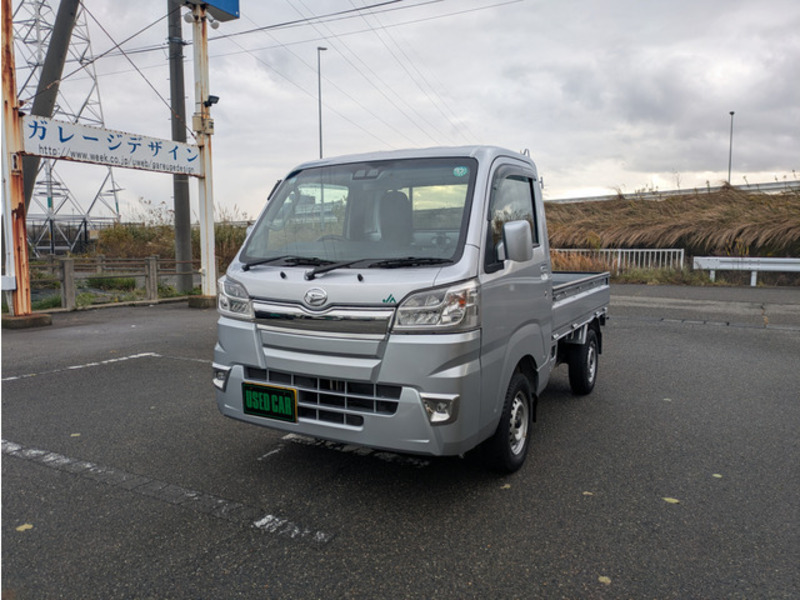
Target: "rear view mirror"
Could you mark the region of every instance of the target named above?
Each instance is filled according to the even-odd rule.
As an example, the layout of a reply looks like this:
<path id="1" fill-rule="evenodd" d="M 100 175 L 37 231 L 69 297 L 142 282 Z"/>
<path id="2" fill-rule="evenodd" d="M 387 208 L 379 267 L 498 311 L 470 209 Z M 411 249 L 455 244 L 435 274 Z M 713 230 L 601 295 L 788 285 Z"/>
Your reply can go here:
<path id="1" fill-rule="evenodd" d="M 525 262 L 531 260 L 533 256 L 533 243 L 530 225 L 528 221 L 520 220 L 505 223 L 503 227 L 503 242 L 502 242 L 505 258 L 518 262 Z"/>

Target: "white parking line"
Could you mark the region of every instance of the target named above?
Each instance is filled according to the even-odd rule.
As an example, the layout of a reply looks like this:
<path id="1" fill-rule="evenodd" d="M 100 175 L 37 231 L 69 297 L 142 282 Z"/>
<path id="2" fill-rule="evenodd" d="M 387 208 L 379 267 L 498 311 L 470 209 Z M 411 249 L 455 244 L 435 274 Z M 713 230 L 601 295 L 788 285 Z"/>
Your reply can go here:
<path id="1" fill-rule="evenodd" d="M 162 355 L 151 352 L 146 352 L 133 355 L 115 358 L 78 365 L 75 365 L 40 373 L 34 373 L 5 377 L 0 381 L 5 382 L 30 378 L 38 376 L 54 374 L 73 370 L 77 370 L 94 367 L 143 358 L 161 358 Z"/>
<path id="2" fill-rule="evenodd" d="M 258 508 L 176 485 L 93 463 L 68 457 L 49 451 L 20 445 L 6 440 L 2 440 L 2 454 L 42 465 L 80 477 L 100 482 L 177 506 L 185 507 L 204 514 L 240 525 L 254 528 L 264 532 L 292 539 L 303 540 L 321 544 L 329 542 L 333 538 L 331 534 L 300 525 L 287 519 L 271 514 L 258 518 L 264 511 Z"/>

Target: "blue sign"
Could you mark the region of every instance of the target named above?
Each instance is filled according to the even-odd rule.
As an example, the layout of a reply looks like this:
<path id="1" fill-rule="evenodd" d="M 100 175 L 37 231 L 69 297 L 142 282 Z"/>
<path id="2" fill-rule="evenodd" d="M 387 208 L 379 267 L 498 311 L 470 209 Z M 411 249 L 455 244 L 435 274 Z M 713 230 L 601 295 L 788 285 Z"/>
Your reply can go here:
<path id="1" fill-rule="evenodd" d="M 186 0 L 190 4 L 205 4 L 209 13 L 216 19 L 221 22 L 240 18 L 239 0 Z"/>

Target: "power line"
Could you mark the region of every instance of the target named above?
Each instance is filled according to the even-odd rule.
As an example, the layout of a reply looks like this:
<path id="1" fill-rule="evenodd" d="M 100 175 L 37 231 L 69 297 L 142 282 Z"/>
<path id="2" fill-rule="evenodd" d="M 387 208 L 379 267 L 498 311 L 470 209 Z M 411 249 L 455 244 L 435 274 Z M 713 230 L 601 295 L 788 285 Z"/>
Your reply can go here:
<path id="1" fill-rule="evenodd" d="M 86 7 L 82 0 L 80 3 L 83 9 L 98 25 L 114 44 L 110 49 L 95 56 L 90 61 L 77 61 L 81 63 L 80 67 L 63 76 L 58 80 L 53 82 L 43 90 L 26 99 L 21 101 L 21 106 L 35 99 L 39 94 L 43 93 L 53 85 L 60 83 L 77 73 L 84 70 L 89 66 L 118 48 L 124 54 L 121 48 L 122 45 L 133 39 L 167 18 L 168 13 L 133 34 L 121 42 L 117 43 L 113 39 L 94 16 Z M 176 6 L 173 10 L 180 10 L 180 6 Z"/>
<path id="2" fill-rule="evenodd" d="M 455 115 L 442 97 L 416 65 L 414 61 L 405 50 L 403 45 L 399 44 L 393 35 L 381 21 L 377 14 L 369 13 L 375 20 L 382 31 L 391 41 L 401 55 L 405 58 L 405 63 L 398 55 L 376 29 L 371 26 L 365 15 L 361 15 L 364 21 L 379 40 L 411 79 L 430 102 L 454 128 L 459 129 L 463 127 L 471 136 L 475 138 L 464 124 L 459 124 L 454 121 Z M 406 63 L 416 72 L 416 78 L 408 69 Z M 446 107 L 451 113 L 447 114 L 441 107 Z M 437 102 L 431 95 L 436 96 Z M 420 80 L 426 85 L 421 85 Z M 353 4 L 353 0 L 349 1 Z"/>
<path id="3" fill-rule="evenodd" d="M 389 6 L 401 3 L 407 0 L 388 0 L 323 15 L 314 15 L 267 26 L 259 26 L 243 31 L 214 37 L 209 40 L 230 39 L 241 51 L 251 55 L 256 60 L 307 95 L 315 97 L 312 93 L 303 88 L 258 57 L 253 52 L 234 42 L 233 37 L 260 31 L 266 33 L 272 30 L 308 25 L 326 24 L 327 22 L 360 17 L 368 26 L 367 30 L 331 35 L 336 39 L 369 70 L 374 77 L 386 85 L 377 74 L 344 43 L 340 38 L 368 31 L 378 36 L 399 64 L 429 100 L 455 128 L 459 127 L 431 96 L 431 92 L 446 106 L 445 102 L 408 56 L 403 52 L 410 65 L 428 87 L 430 91 L 425 89 L 380 36 L 374 27 L 370 25 L 364 16 L 365 11 L 378 21 L 380 27 L 385 33 L 390 28 L 474 12 L 523 1 L 521 0 L 507 0 L 464 10 L 425 17 L 387 25 L 380 22 L 376 15 L 386 12 L 419 7 L 442 2 L 445 0 L 433 0 L 402 6 Z M 122 55 L 166 106 L 170 105 L 129 56 L 167 48 L 164 44 L 152 45 L 126 50 L 122 46 L 167 18 L 166 14 L 125 39 L 117 43 L 91 12 L 83 7 L 104 33 L 114 44 L 111 48 L 99 54 L 62 78 L 67 79 L 102 58 Z M 435 142 L 438 141 L 380 88 L 356 65 L 344 55 L 342 56 L 360 75 L 386 98 L 395 108 Z M 370 110 L 361 102 L 326 78 L 327 82 L 389 128 L 411 141 L 406 135 Z M 335 114 L 385 144 L 390 145 L 339 112 L 329 107 Z M 449 137 L 426 119 L 410 105 L 406 103 L 413 112 L 430 127 L 445 137 Z M 279 46 L 291 53 L 308 67 L 313 68 L 288 49 L 288 45 L 294 45 L 299 42 L 288 44 L 278 42 Z M 218 54 L 214 56 L 226 56 L 240 52 Z M 186 126 L 187 130 L 194 138 L 194 133 Z M 321 39 L 330 39 L 321 33 Z M 180 10 L 181 6 L 177 5 L 173 10 Z M 399 46 L 393 38 L 395 45 Z"/>
<path id="4" fill-rule="evenodd" d="M 84 5 L 84 9 L 101 30 L 109 39 L 113 43 L 115 48 L 119 48 L 123 56 L 131 65 L 142 78 L 145 82 L 168 109 L 171 115 L 173 114 L 180 120 L 180 116 L 173 112 L 171 105 L 156 88 L 143 72 L 134 62 L 121 47 L 121 44 L 126 42 L 117 43 L 111 35 L 93 14 Z M 193 139 L 197 139 L 194 133 L 185 121 L 182 123 Z M 159 22 L 168 16 L 169 12 L 156 22 Z M 180 10 L 180 5 L 171 10 Z M 154 24 L 153 22 L 148 28 Z"/>
<path id="5" fill-rule="evenodd" d="M 370 73 L 371 77 L 369 77 L 351 60 L 344 53 L 340 52 L 341 57 L 373 88 L 380 94 L 411 123 L 416 127 L 434 143 L 439 142 L 436 138 L 420 124 L 419 120 L 424 121 L 430 128 L 435 130 L 440 135 L 444 135 L 420 113 L 412 106 L 403 100 L 401 95 L 395 93 L 394 95 L 406 105 L 410 110 L 416 114 L 418 120 L 409 115 L 387 91 L 390 86 L 355 53 L 349 47 L 345 42 L 339 40 L 343 47 L 361 63 Z M 330 43 L 331 38 L 338 39 L 336 35 L 331 32 L 331 36 L 323 38 Z M 309 10 L 305 4 L 300 0 L 300 4 L 307 10 Z M 319 32 L 315 23 L 311 23 L 312 27 Z M 293 5 L 294 10 L 301 14 L 303 14 Z M 377 86 L 376 81 L 382 85 Z M 326 29 L 331 30 L 325 25 Z"/>
<path id="6" fill-rule="evenodd" d="M 311 19 L 305 18 L 264 26 L 258 26 L 252 29 L 215 36 L 209 38 L 209 42 L 222 39 L 226 39 L 256 32 L 295 27 L 307 24 L 312 20 L 322 22 L 327 19 L 336 20 L 343 15 L 375 7 L 380 7 L 405 1 L 407 0 L 387 0 L 365 7 L 345 10 L 318 16 Z M 141 48 L 132 49 L 125 51 L 129 54 L 148 52 L 165 48 L 166 44 L 152 44 Z M 97 58 L 108 56 L 118 56 L 122 54 L 122 50 L 115 53 L 110 53 L 113 48 L 108 51 L 98 56 Z M 431 0 L 423 4 L 433 2 L 440 2 L 445 0 Z M 138 33 L 122 42 L 125 43 L 137 35 Z M 174 10 L 181 10 L 179 4 Z M 158 21 L 145 28 L 146 29 L 157 23 Z M 158 20 L 163 20 L 166 16 Z"/>
<path id="7" fill-rule="evenodd" d="M 361 101 L 350 94 L 336 83 L 327 78 L 324 78 L 326 82 L 347 98 L 360 107 L 371 116 L 382 123 L 393 131 L 407 140 L 411 143 L 414 141 L 405 134 L 405 133 L 392 125 L 361 102 Z M 299 55 L 293 51 L 285 44 L 276 39 L 269 31 L 262 32 L 273 40 L 278 44 L 270 48 L 281 48 L 288 52 L 305 66 L 311 70 L 315 70 L 315 67 L 307 62 Z M 257 25 L 250 17 L 246 17 L 252 24 Z M 259 60 L 251 51 L 244 50 L 244 52 L 249 53 Z M 330 110 L 341 116 L 338 112 L 329 107 Z M 288 77 L 278 73 L 282 77 L 288 80 Z M 292 82 L 296 87 L 300 87 L 299 84 Z M 270 67 L 273 71 L 277 72 L 274 67 Z M 392 146 L 387 142 L 381 140 L 387 145 Z M 311 95 L 311 93 L 303 90 L 307 94 Z M 349 123 L 353 123 L 351 120 L 347 119 Z"/>
<path id="8" fill-rule="evenodd" d="M 429 21 L 476 12 L 520 2 L 525 0 L 506 0 L 491 4 L 463 10 L 439 14 L 395 23 L 381 24 L 381 29 L 386 30 Z M 209 38 L 209 42 L 254 32 L 275 30 L 309 24 L 312 18 L 307 18 L 265 26 L 261 26 L 248 30 Z M 278 42 L 276 46 L 271 46 L 253 49 L 251 51 L 269 50 L 278 47 L 285 47 L 291 45 L 298 45 L 327 39 L 323 34 L 319 37 L 293 42 L 284 43 Z M 150 52 L 160 50 L 166 50 L 167 44 L 161 43 L 125 50 L 128 55 Z M 431 0 L 423 3 L 369 12 L 373 16 L 387 12 L 410 8 L 415 8 L 446 1 L 447 0 Z M 373 32 L 375 27 L 337 34 L 339 38 Z M 94 59 L 121 56 L 123 51 L 113 52 L 114 47 L 98 56 Z M 243 49 L 235 52 L 220 53 L 211 56 L 215 57 L 227 56 L 249 52 Z M 166 15 L 142 30 L 149 28 L 166 18 Z M 325 22 L 321 20 L 328 15 L 316 16 L 317 23 Z M 138 33 L 120 43 L 125 43 L 137 35 Z M 357 10 L 367 10 L 370 6 L 364 6 Z M 393 0 L 399 2 L 405 0 Z M 334 21 L 342 19 L 330 19 Z M 356 18 L 357 16 L 347 18 Z"/>
<path id="9" fill-rule="evenodd" d="M 209 41 L 220 39 L 225 39 L 257 32 L 291 27 L 308 24 L 312 20 L 320 22 L 324 20 L 339 20 L 342 18 L 353 18 L 342 16 L 372 8 L 377 8 L 406 1 L 407 0 L 387 0 L 365 7 L 345 10 L 310 18 L 304 18 L 256 28 L 248 30 L 226 34 L 209 38 Z M 443 0 L 433 0 L 438 2 Z"/>
<path id="10" fill-rule="evenodd" d="M 260 63 L 293 86 L 308 96 L 312 98 L 316 99 L 316 95 L 310 92 L 254 54 L 240 45 L 237 40 L 229 40 L 240 48 L 246 53 L 252 56 L 254 60 Z M 329 108 L 329 110 L 352 125 L 375 139 L 381 143 L 391 147 L 390 144 L 356 122 L 332 108 Z"/>

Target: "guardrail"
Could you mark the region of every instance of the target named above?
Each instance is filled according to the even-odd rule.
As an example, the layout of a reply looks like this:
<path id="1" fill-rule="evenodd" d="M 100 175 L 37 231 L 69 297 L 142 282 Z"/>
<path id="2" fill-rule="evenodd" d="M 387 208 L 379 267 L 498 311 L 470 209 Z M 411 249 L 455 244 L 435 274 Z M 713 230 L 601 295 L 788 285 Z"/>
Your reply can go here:
<path id="1" fill-rule="evenodd" d="M 568 256 L 573 255 L 586 256 L 603 261 L 615 274 L 636 269 L 679 269 L 683 268 L 685 257 L 684 249 L 552 249 L 553 252 Z"/>
<path id="2" fill-rule="evenodd" d="M 616 200 L 623 198 L 629 200 L 636 200 L 657 201 L 676 196 L 683 196 L 691 194 L 708 193 L 714 193 L 729 188 L 739 191 L 765 193 L 778 193 L 800 191 L 800 181 L 781 181 L 728 186 L 708 186 L 701 188 L 682 189 L 659 191 L 636 191 L 628 193 L 619 193 L 607 195 L 586 197 L 545 198 L 546 203 L 562 204 L 592 202 L 600 202 Z"/>
<path id="3" fill-rule="evenodd" d="M 114 303 L 124 296 L 134 296 L 132 300 L 155 301 L 167 291 L 165 283 L 184 275 L 199 276 L 199 262 L 182 262 L 153 256 L 142 259 L 111 259 L 101 256 L 94 258 L 58 258 L 50 256 L 46 262 L 34 262 L 30 263 L 32 292 L 44 297 L 60 297 L 60 307 L 67 310 L 75 310 L 82 304 Z M 84 294 L 93 296 L 92 301 L 79 297 Z"/>
<path id="4" fill-rule="evenodd" d="M 756 287 L 758 272 L 800 272 L 800 259 L 796 258 L 739 257 L 695 257 L 693 261 L 693 269 L 709 270 L 709 276 L 712 282 L 715 281 L 716 270 L 751 271 L 750 286 Z"/>

